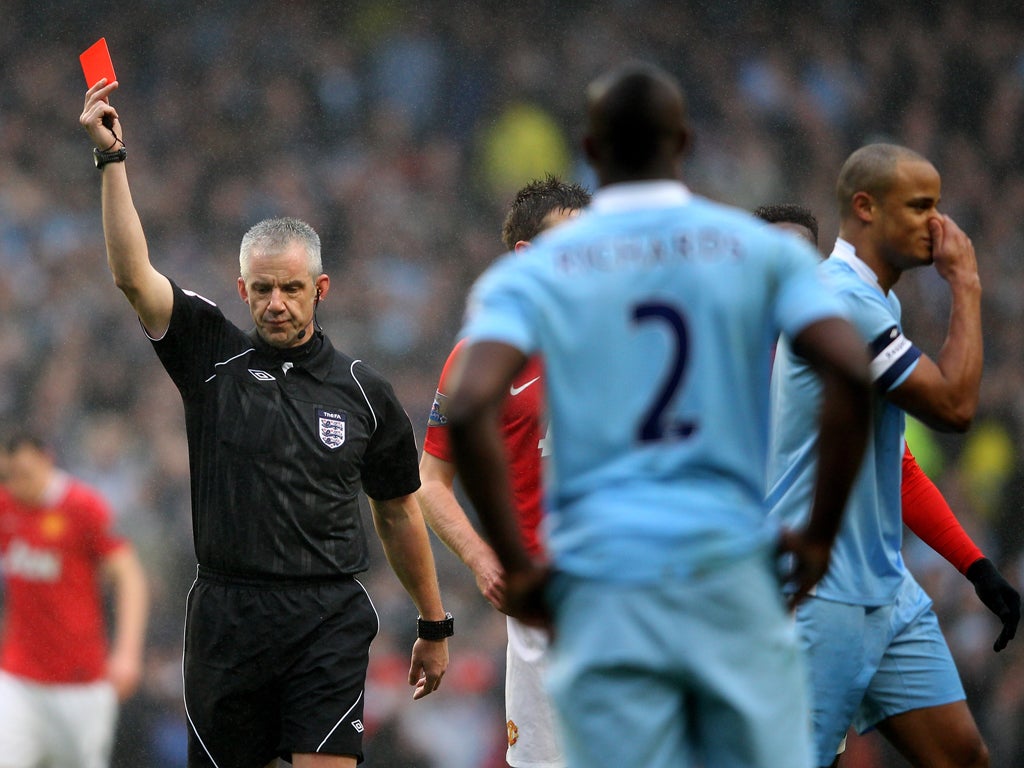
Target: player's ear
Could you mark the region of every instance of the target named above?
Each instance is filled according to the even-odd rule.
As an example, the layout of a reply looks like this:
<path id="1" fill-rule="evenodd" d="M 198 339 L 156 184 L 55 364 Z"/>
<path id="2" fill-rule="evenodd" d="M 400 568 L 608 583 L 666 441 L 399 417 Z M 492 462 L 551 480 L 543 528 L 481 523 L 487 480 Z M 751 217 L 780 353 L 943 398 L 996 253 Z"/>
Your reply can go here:
<path id="1" fill-rule="evenodd" d="M 248 304 L 248 294 L 244 279 L 240 276 L 237 280 L 237 288 L 240 298 L 244 303 Z"/>
<path id="2" fill-rule="evenodd" d="M 851 202 L 851 210 L 856 218 L 863 222 L 867 223 L 873 221 L 875 205 L 875 201 L 872 194 L 862 191 L 854 193 Z"/>
<path id="3" fill-rule="evenodd" d="M 691 133 L 685 126 L 681 126 L 678 132 L 676 140 L 677 146 L 677 152 L 680 157 L 686 154 L 689 150 L 691 146 Z"/>

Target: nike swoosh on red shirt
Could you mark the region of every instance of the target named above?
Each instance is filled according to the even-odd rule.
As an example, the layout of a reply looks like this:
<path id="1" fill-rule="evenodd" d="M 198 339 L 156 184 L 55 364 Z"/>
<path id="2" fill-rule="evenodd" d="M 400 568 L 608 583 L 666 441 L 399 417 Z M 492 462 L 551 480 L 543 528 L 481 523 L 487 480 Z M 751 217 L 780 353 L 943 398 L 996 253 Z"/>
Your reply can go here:
<path id="1" fill-rule="evenodd" d="M 510 395 L 515 396 L 519 394 L 530 386 L 541 379 L 539 376 L 525 383 L 518 387 L 513 384 L 510 388 Z"/>

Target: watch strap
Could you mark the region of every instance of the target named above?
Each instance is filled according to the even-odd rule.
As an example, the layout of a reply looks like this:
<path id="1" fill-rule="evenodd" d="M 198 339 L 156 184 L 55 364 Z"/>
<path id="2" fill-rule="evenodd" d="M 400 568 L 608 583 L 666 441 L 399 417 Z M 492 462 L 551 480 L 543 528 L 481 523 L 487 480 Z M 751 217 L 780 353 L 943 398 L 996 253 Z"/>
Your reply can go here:
<path id="1" fill-rule="evenodd" d="M 120 162 L 124 162 L 127 154 L 126 148 L 123 146 L 116 150 L 104 151 L 93 147 L 93 153 L 95 165 L 97 169 L 102 169 L 106 164 Z"/>
<path id="2" fill-rule="evenodd" d="M 450 612 L 445 614 L 445 619 L 437 621 L 427 621 L 418 616 L 417 621 L 417 637 L 424 640 L 439 641 L 454 635 L 454 618 Z"/>

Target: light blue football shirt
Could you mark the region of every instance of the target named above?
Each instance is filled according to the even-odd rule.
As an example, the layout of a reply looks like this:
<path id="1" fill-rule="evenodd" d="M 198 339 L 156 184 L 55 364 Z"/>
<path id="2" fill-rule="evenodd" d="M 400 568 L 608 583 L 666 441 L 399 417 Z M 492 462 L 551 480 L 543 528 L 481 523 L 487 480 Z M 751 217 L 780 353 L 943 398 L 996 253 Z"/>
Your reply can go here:
<path id="1" fill-rule="evenodd" d="M 768 390 L 771 348 L 780 331 L 791 336 L 816 320 L 841 315 L 841 307 L 817 275 L 817 254 L 796 236 L 774 229 L 744 212 L 694 196 L 678 181 L 614 185 L 601 189 L 583 215 L 544 234 L 525 253 L 505 256 L 484 273 L 471 292 L 463 335 L 474 341 L 499 341 L 544 358 L 546 395 L 551 427 L 552 452 L 546 469 L 547 546 L 559 569 L 589 578 L 652 581 L 672 575 L 685 576 L 771 544 L 777 528 L 768 521 L 764 499 L 768 429 Z"/>
<path id="2" fill-rule="evenodd" d="M 884 294 L 873 271 L 857 257 L 851 244 L 839 239 L 830 258 L 821 263 L 820 270 L 846 306 L 848 319 L 855 325 L 870 348 L 872 380 L 878 393 L 874 399 L 872 429 L 864 459 L 848 504 L 827 573 L 815 588 L 816 596 L 861 605 L 881 605 L 892 601 L 906 572 L 900 551 L 902 541 L 901 486 L 905 413 L 880 395 L 901 385 L 917 365 L 921 352 L 901 333 L 901 305 L 893 291 Z M 771 386 L 772 410 L 768 497 L 771 514 L 789 528 L 805 522 L 812 499 L 817 451 L 817 423 L 820 401 L 820 382 L 805 362 L 793 354 L 786 343 L 779 344 Z"/>

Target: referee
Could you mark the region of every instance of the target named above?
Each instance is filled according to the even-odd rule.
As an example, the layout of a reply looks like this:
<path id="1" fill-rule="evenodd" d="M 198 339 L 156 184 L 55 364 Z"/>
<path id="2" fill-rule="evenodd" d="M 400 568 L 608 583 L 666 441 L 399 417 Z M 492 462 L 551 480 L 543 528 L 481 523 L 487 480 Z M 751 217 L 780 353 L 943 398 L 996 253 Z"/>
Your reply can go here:
<path id="1" fill-rule="evenodd" d="M 281 756 L 298 768 L 349 768 L 362 760 L 363 700 L 369 646 L 378 629 L 378 615 L 355 574 L 367 570 L 370 558 L 357 500 L 360 487 L 368 494 L 376 528 L 390 563 L 420 613 L 409 675 L 416 700 L 436 690 L 446 669 L 453 621 L 443 609 L 426 528 L 413 495 L 419 486 L 418 455 L 411 424 L 388 382 L 366 365 L 338 351 L 315 323 L 315 307 L 329 294 L 330 278 L 322 272 L 319 238 L 310 226 L 294 219 L 272 219 L 257 224 L 241 240 L 238 292 L 250 309 L 256 328 L 248 334 L 231 324 L 213 302 L 181 288 L 153 268 L 127 180 L 122 127 L 108 98 L 118 85 L 103 81 L 88 91 L 80 121 L 94 143 L 96 164 L 102 171 L 103 222 L 109 265 L 115 282 L 133 306 L 184 403 L 190 457 L 192 520 L 199 574 L 187 600 L 184 660 L 184 699 L 189 723 L 189 768 L 261 768 Z"/>

